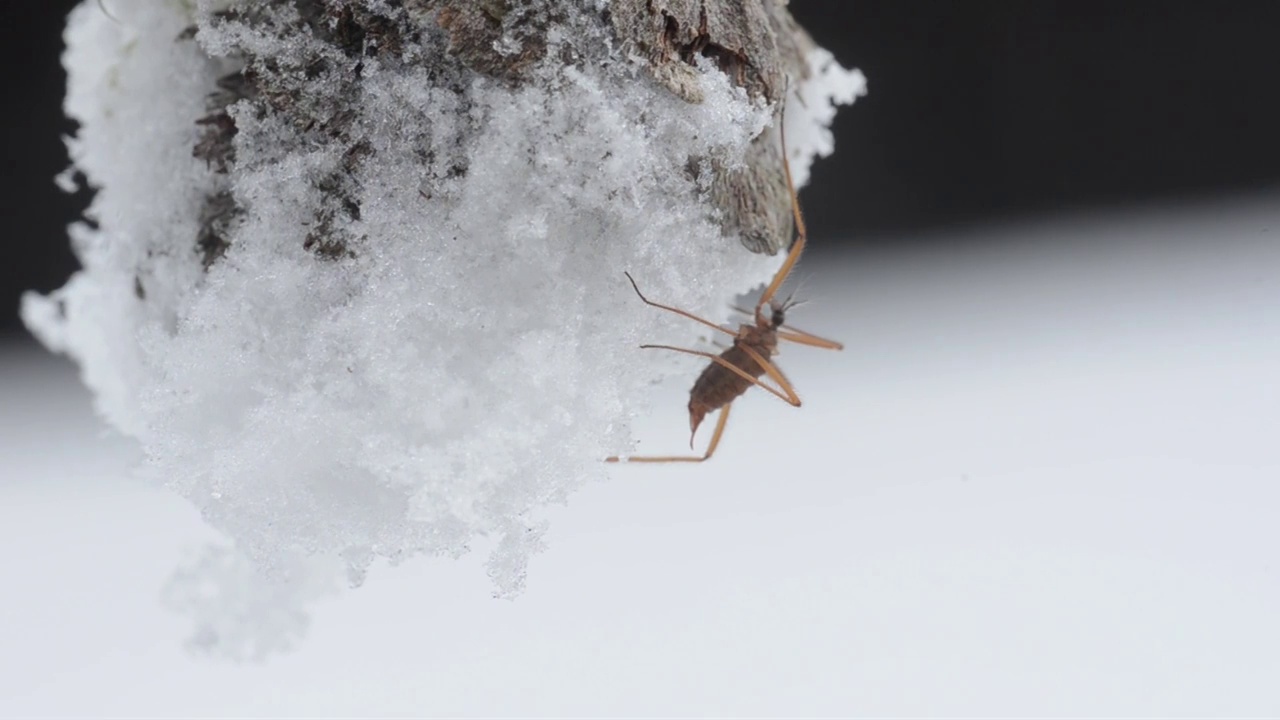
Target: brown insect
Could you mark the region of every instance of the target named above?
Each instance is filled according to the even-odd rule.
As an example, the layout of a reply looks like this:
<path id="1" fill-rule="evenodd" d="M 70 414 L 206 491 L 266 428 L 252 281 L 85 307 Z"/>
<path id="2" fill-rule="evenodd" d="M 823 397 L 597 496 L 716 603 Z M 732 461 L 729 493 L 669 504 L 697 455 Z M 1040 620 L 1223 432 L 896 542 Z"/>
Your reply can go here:
<path id="1" fill-rule="evenodd" d="M 699 426 L 707 414 L 720 410 L 714 433 L 704 454 L 700 456 L 614 456 L 606 458 L 606 462 L 703 462 L 713 455 L 723 434 L 732 403 L 754 384 L 798 408 L 802 403 L 791 384 L 771 359 L 776 354 L 779 340 L 840 351 L 844 345 L 794 328 L 784 328 L 785 314 L 795 303 L 790 300 L 779 302 L 774 297 L 795 266 L 806 243 L 806 230 L 789 167 L 783 138 L 783 163 L 791 199 L 796 235 L 785 261 L 757 302 L 753 312 L 737 309 L 754 318 L 754 324 L 740 324 L 737 331 L 718 325 L 684 310 L 650 301 L 643 294 L 629 273 L 624 273 L 642 301 L 648 305 L 672 312 L 734 337 L 733 344 L 718 355 L 706 352 L 664 345 L 642 344 L 643 349 L 664 349 L 707 358 L 713 363 L 705 368 L 692 387 L 688 406 L 691 430 L 690 449 Z M 763 381 L 765 374 L 777 384 L 776 388 Z"/>

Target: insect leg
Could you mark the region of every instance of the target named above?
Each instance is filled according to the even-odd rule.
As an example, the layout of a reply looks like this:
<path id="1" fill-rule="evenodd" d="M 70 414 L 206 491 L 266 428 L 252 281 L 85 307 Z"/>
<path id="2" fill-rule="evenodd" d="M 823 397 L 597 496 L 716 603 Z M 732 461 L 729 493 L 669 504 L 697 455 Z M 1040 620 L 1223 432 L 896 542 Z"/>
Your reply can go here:
<path id="1" fill-rule="evenodd" d="M 836 341 L 825 339 L 794 327 L 787 325 L 779 327 L 776 331 L 778 337 L 800 344 L 830 349 L 843 350 L 843 344 Z M 733 305 L 730 309 L 748 316 L 752 316 L 752 311 Z"/>
<path id="2" fill-rule="evenodd" d="M 839 342 L 822 338 L 794 328 L 778 329 L 776 334 L 779 338 L 800 344 L 828 349 L 842 350 L 844 346 Z"/>
<path id="3" fill-rule="evenodd" d="M 801 402 L 792 385 L 778 367 L 750 346 L 744 344 L 740 346 L 754 361 L 758 363 L 771 378 L 777 382 L 787 397 L 784 397 L 772 389 L 759 382 L 762 387 L 769 389 L 795 407 L 799 407 Z"/>
<path id="4" fill-rule="evenodd" d="M 671 462 L 702 462 L 708 460 L 717 448 L 726 425 L 731 405 L 725 405 L 720 411 L 715 430 L 705 453 L 701 456 L 632 456 L 624 458 L 617 456 L 608 457 L 605 461 L 613 463 L 624 462 L 662 463 Z"/>
<path id="5" fill-rule="evenodd" d="M 757 313 L 773 298 L 797 262 L 806 243 L 807 233 L 797 193 L 794 186 L 787 153 L 784 123 L 785 117 L 785 101 L 779 114 L 779 128 L 784 170 L 791 199 L 791 207 L 797 233 L 786 259 L 768 287 L 757 302 L 756 309 Z"/>

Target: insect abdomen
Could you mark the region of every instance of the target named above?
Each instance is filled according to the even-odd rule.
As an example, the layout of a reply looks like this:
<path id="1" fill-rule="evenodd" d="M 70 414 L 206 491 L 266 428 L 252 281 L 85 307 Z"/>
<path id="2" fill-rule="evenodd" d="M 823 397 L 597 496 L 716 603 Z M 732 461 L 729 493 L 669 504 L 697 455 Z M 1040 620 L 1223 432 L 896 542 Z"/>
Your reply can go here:
<path id="1" fill-rule="evenodd" d="M 703 370 L 691 390 L 690 407 L 691 412 L 696 404 L 708 412 L 717 410 L 740 396 L 752 385 L 750 381 L 718 363 L 713 363 Z M 739 368 L 752 377 L 758 377 L 764 374 L 764 369 L 736 344 L 720 354 L 721 358 Z"/>

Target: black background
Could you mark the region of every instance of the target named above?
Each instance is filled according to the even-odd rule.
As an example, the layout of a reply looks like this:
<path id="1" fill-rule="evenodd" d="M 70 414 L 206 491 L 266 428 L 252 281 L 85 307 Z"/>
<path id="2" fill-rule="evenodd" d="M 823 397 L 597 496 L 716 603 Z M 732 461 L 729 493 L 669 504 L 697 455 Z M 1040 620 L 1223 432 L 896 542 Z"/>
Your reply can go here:
<path id="1" fill-rule="evenodd" d="M 818 163 L 803 197 L 813 237 L 828 247 L 839 242 L 857 242 L 891 249 L 912 243 L 912 235 L 935 228 L 1017 216 L 1134 204 L 1177 204 L 1199 197 L 1251 191 L 1280 184 L 1280 47 L 1280 2 L 1251 2 L 979 0 L 791 0 L 792 12 L 844 65 L 861 69 L 869 78 L 870 94 L 836 117 L 837 156 Z M 18 295 L 27 288 L 45 291 L 61 286 L 75 266 L 64 229 L 88 199 L 57 191 L 51 178 L 68 164 L 61 138 L 74 127 L 60 115 L 64 78 L 59 62 L 63 19 L 75 0 L 20 0 L 6 4 L 0 49 L 6 74 L 3 129 L 5 260 L 0 265 L 0 332 L 15 332 Z"/>

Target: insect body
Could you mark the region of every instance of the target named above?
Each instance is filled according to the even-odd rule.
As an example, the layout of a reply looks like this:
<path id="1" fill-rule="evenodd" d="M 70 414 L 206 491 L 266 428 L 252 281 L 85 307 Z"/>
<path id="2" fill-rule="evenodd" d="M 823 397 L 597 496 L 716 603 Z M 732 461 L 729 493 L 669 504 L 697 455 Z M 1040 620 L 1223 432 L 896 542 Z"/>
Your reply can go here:
<path id="1" fill-rule="evenodd" d="M 732 402 L 753 385 L 759 386 L 797 408 L 802 404 L 790 383 L 771 359 L 777 352 L 779 340 L 836 350 L 843 349 L 842 345 L 784 325 L 786 311 L 796 304 L 789 300 L 778 303 L 774 298 L 798 260 L 806 242 L 806 232 L 787 161 L 784 138 L 783 145 L 784 169 L 790 191 L 797 235 L 783 264 L 751 312 L 738 310 L 752 317 L 753 323 L 742 323 L 737 332 L 677 308 L 653 302 L 645 297 L 629 273 L 625 274 L 643 303 L 678 314 L 733 337 L 733 345 L 718 354 L 664 345 L 641 345 L 647 349 L 665 349 L 706 358 L 712 362 L 700 375 L 691 390 L 689 405 L 691 435 L 690 448 L 699 425 L 710 412 L 720 411 L 713 435 L 705 453 L 699 456 L 656 456 L 608 457 L 606 462 L 701 462 L 711 458 L 722 436 Z M 764 381 L 766 375 L 774 385 Z"/>
<path id="2" fill-rule="evenodd" d="M 689 406 L 691 433 L 695 433 L 699 425 L 707 414 L 726 406 L 740 396 L 766 372 L 766 363 L 758 362 L 755 358 L 770 359 L 777 351 L 777 337 L 776 328 L 781 322 L 761 322 L 762 318 L 757 318 L 757 325 L 742 325 L 733 345 L 718 356 L 726 365 L 714 362 L 702 371 L 691 390 Z M 746 376 L 730 371 L 727 367 L 743 370 Z M 782 313 L 778 312 L 773 315 L 779 318 Z"/>

